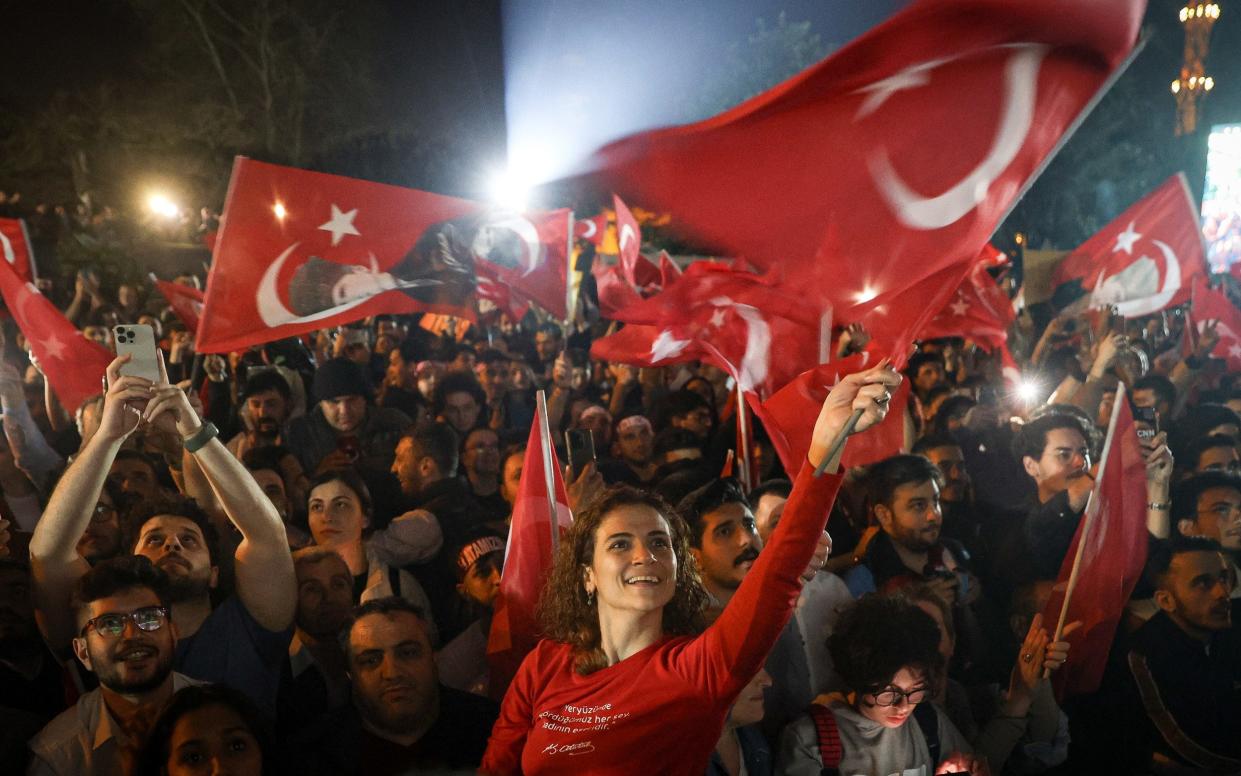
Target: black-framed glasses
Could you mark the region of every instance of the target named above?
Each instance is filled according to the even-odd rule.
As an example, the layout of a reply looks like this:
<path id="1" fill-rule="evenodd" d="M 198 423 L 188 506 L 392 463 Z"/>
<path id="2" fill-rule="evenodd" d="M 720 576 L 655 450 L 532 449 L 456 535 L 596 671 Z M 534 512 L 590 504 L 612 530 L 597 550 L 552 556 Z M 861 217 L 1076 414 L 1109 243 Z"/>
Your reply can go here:
<path id="1" fill-rule="evenodd" d="M 141 608 L 129 613 L 105 613 L 87 621 L 80 634 L 84 637 L 92 628 L 103 637 L 117 637 L 123 633 L 127 622 L 132 621 L 139 630 L 146 632 L 157 631 L 163 627 L 167 621 L 169 614 L 169 610 L 161 605 Z"/>
<path id="2" fill-rule="evenodd" d="M 921 687 L 908 691 L 904 691 L 898 688 L 890 686 L 877 692 L 868 694 L 874 698 L 874 704 L 878 706 L 892 707 L 900 705 L 902 699 L 906 701 L 911 705 L 916 705 L 922 702 L 926 697 L 929 690 L 925 687 Z"/>

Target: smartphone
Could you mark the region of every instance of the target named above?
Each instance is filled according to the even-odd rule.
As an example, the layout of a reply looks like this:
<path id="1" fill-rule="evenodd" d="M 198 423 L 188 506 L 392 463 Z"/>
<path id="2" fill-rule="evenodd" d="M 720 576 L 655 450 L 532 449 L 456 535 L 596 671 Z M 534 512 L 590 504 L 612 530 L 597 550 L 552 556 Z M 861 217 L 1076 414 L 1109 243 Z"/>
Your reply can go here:
<path id="1" fill-rule="evenodd" d="M 1158 413 L 1153 407 L 1131 407 L 1138 438 L 1143 441 L 1148 441 L 1154 438 L 1159 432 Z"/>
<path id="2" fill-rule="evenodd" d="M 346 455 L 347 459 L 352 463 L 357 461 L 361 454 L 360 444 L 358 438 L 353 436 L 343 436 L 338 438 L 337 444 L 337 448 Z"/>
<path id="3" fill-rule="evenodd" d="M 588 429 L 570 429 L 565 432 L 566 448 L 572 473 L 572 479 L 576 480 L 587 465 L 596 460 L 596 454 L 592 432 Z"/>
<path id="4" fill-rule="evenodd" d="M 153 382 L 158 382 L 160 378 L 156 343 L 152 327 L 144 324 L 124 324 L 113 327 L 113 336 L 117 356 L 130 355 L 132 360 L 120 367 L 120 374 L 124 376 L 136 376 L 145 378 Z"/>

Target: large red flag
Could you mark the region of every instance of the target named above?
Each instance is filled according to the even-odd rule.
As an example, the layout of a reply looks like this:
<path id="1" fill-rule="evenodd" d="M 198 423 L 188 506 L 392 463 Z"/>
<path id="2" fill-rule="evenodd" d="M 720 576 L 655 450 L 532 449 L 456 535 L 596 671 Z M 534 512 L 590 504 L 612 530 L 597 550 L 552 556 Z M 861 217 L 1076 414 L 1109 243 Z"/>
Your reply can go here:
<path id="1" fill-rule="evenodd" d="M 188 331 L 197 333 L 203 309 L 204 293 L 195 288 L 177 283 L 162 280 L 152 275 L 151 278 L 157 289 L 169 304 L 176 315 L 185 325 Z"/>
<path id="2" fill-rule="evenodd" d="M 1082 621 L 1083 627 L 1069 638 L 1072 646 L 1071 659 L 1052 677 L 1059 697 L 1092 693 L 1098 689 L 1113 639 L 1130 596 L 1142 572 L 1147 555 L 1148 538 L 1145 458 L 1139 442 L 1123 383 L 1117 391 L 1098 476 L 1085 511 L 1043 614 L 1048 630 L 1059 621 L 1067 593 L 1069 600 L 1063 623 Z"/>
<path id="3" fill-rule="evenodd" d="M 602 245 L 607 233 L 608 219 L 606 214 L 600 214 L 592 218 L 575 220 L 574 232 L 576 238 L 588 241 L 597 247 Z"/>
<path id="4" fill-rule="evenodd" d="M 0 292 L 16 324 L 27 340 L 45 376 L 63 407 L 72 413 L 88 398 L 102 392 L 102 380 L 114 355 L 93 341 L 87 340 L 31 282 L 24 282 L 7 262 L 0 262 Z"/>
<path id="5" fill-rule="evenodd" d="M 1200 333 L 1212 319 L 1218 321 L 1215 329 L 1220 338 L 1211 355 L 1217 358 L 1226 359 L 1229 372 L 1241 372 L 1241 312 L 1228 299 L 1223 293 L 1210 289 L 1203 279 L 1199 279 L 1193 291 L 1192 318 L 1193 323 Z"/>
<path id="6" fill-rule="evenodd" d="M 745 258 L 763 269 L 783 264 L 790 289 L 820 288 L 830 295 L 838 324 L 859 321 L 881 295 L 912 288 L 945 269 L 957 268 L 958 276 L 915 304 L 899 306 L 868 324 L 873 336 L 903 362 L 909 340 L 901 338 L 942 306 L 1004 215 L 1134 46 L 1145 8 L 1145 0 L 920 0 L 817 65 L 726 112 L 696 124 L 639 133 L 601 149 L 584 169 L 631 200 L 669 214 L 674 224 L 712 250 Z"/>
<path id="7" fill-rule="evenodd" d="M 0 218 L 0 252 L 8 263 L 12 267 L 23 282 L 33 281 L 38 276 L 33 252 L 24 219 Z"/>
<path id="8" fill-rule="evenodd" d="M 415 190 L 267 164 L 240 157 L 235 162 L 209 278 L 202 319 L 195 346 L 198 352 L 222 352 L 384 313 L 406 313 L 422 310 L 473 319 L 477 267 L 531 296 L 529 285 L 537 283 L 557 315 L 563 312 L 569 224 L 568 211 L 527 215 L 490 211 L 476 203 Z"/>
<path id="9" fill-rule="evenodd" d="M 808 292 L 792 304 L 785 290 L 767 277 L 737 271 L 725 265 L 695 261 L 675 284 L 654 296 L 628 306 L 615 315 L 618 319 L 644 328 L 629 326 L 616 334 L 596 341 L 591 350 L 596 358 L 652 366 L 702 358 L 729 372 L 747 393 L 754 393 L 762 401 L 804 370 L 825 361 L 831 316 L 830 307 Z"/>
<path id="10" fill-rule="evenodd" d="M 932 339 L 944 337 L 962 337 L 970 339 L 988 350 L 995 350 L 1007 342 L 1009 327 L 1016 318 L 1011 301 L 987 271 L 987 264 L 980 260 L 957 289 L 950 302 L 933 317 L 918 335 L 918 339 Z"/>
<path id="11" fill-rule="evenodd" d="M 1197 213 L 1184 174 L 1177 173 L 1130 207 L 1061 261 L 1052 277 L 1055 285 L 1079 281 L 1082 289 L 1090 293 L 1090 307 L 1117 306 L 1120 316 L 1135 317 L 1150 314 L 1188 301 L 1195 278 L 1206 278 L 1206 262 Z"/>
<path id="12" fill-rule="evenodd" d="M 641 232 L 637 220 L 619 196 L 613 195 L 617 234 L 619 266 L 624 277 L 633 287 L 639 285 L 636 279 L 637 265 L 643 258 L 640 253 L 641 247 Z"/>
<path id="13" fill-rule="evenodd" d="M 530 432 L 511 522 L 500 588 L 496 600 L 487 648 L 491 693 L 497 699 L 502 698 L 523 659 L 537 644 L 540 638 L 540 629 L 536 619 L 536 605 L 554 561 L 556 548 L 563 534 L 571 526 L 572 518 L 557 456 L 551 443 L 543 397 L 540 392 L 535 421 Z"/>
<path id="14" fill-rule="evenodd" d="M 795 476 L 808 456 L 814 422 L 828 393 L 844 376 L 861 371 L 873 365 L 874 358 L 868 353 L 862 353 L 808 370 L 761 404 L 751 403 L 768 433 L 786 471 Z M 866 465 L 902 452 L 904 443 L 904 417 L 909 395 L 909 382 L 904 380 L 892 397 L 887 417 L 880 425 L 864 434 L 851 439 L 845 449 L 841 464 L 847 467 Z"/>

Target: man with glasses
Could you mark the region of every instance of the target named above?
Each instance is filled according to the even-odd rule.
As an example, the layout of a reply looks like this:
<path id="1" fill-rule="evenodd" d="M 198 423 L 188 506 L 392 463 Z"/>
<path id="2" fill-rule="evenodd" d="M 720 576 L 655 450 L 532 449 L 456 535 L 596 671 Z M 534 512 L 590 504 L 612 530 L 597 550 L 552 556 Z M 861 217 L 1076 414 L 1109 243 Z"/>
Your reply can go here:
<path id="1" fill-rule="evenodd" d="M 1082 742 L 1097 759 L 1080 772 L 1145 773 L 1156 763 L 1156 772 L 1241 773 L 1241 652 L 1229 598 L 1236 579 L 1217 543 L 1202 537 L 1177 537 L 1168 541 L 1153 543 L 1144 573 L 1152 587 L 1159 612 L 1134 633 L 1122 670 L 1105 689 L 1111 714 L 1101 722 L 1094 740 Z"/>
<path id="2" fill-rule="evenodd" d="M 105 482 L 91 516 L 89 524 L 76 545 L 76 552 L 90 564 L 94 565 L 101 561 L 115 557 L 120 554 L 122 538 L 119 517 L 119 504 L 123 499 L 124 493 L 110 482 Z"/>
<path id="3" fill-rule="evenodd" d="M 166 591 L 168 578 L 144 557 L 132 556 L 102 562 L 83 575 L 75 586 L 72 605 L 79 633 L 73 640 L 73 651 L 83 666 L 97 676 L 100 686 L 53 720 L 29 743 L 33 756 L 28 775 L 56 774 L 73 775 L 127 773 L 135 753 L 162 704 L 175 692 L 195 681 L 171 670 L 178 635 L 171 619 Z"/>
<path id="4" fill-rule="evenodd" d="M 1209 471 L 1195 476 L 1178 484 L 1172 499 L 1172 518 L 1176 531 L 1183 536 L 1198 536 L 1207 538 L 1217 543 L 1235 578 L 1241 575 L 1241 478 L 1235 474 L 1217 471 Z M 1241 615 L 1241 586 L 1234 586 L 1231 594 L 1234 618 Z"/>

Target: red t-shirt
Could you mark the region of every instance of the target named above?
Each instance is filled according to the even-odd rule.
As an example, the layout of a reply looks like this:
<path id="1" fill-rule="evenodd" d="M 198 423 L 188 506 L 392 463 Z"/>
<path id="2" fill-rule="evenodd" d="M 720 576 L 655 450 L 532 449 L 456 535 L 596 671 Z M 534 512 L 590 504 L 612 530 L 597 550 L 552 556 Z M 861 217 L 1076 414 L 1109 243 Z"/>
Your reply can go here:
<path id="1" fill-rule="evenodd" d="M 616 664 L 582 677 L 574 671 L 571 647 L 544 639 L 523 662 L 505 697 L 480 770 L 488 774 L 635 774 L 703 774 L 732 702 L 759 669 L 793 611 L 802 583 L 800 577 L 812 556 L 841 481 L 840 475 L 826 475 L 815 481 L 812 468 L 804 465 L 775 532 L 721 616 L 698 637 L 668 637 Z"/>

